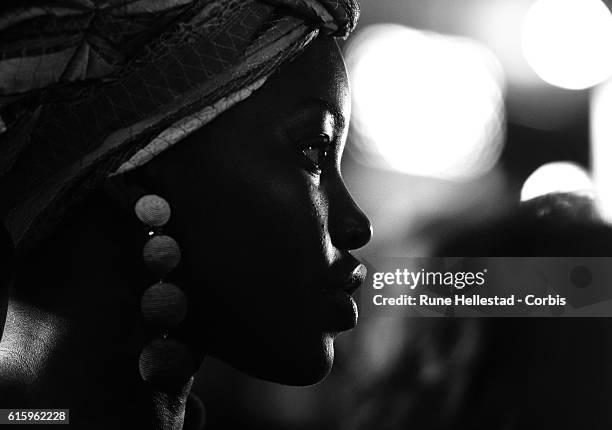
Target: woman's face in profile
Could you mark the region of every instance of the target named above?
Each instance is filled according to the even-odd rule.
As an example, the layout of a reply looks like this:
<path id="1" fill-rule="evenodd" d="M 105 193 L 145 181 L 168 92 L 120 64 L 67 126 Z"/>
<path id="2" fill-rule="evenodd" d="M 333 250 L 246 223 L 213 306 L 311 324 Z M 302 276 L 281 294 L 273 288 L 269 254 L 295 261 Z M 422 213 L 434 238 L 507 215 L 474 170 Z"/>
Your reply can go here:
<path id="1" fill-rule="evenodd" d="M 287 384 L 306 385 L 319 381 L 329 372 L 333 359 L 333 339 L 337 333 L 352 328 L 356 322 L 355 306 L 350 296 L 364 275 L 362 268 L 348 251 L 365 245 L 372 235 L 369 221 L 352 200 L 340 176 L 340 161 L 347 134 L 350 111 L 350 96 L 345 68 L 339 48 L 332 38 L 319 37 L 294 61 L 285 65 L 251 96 L 144 168 L 154 169 L 155 192 L 165 197 L 172 207 L 173 215 L 167 231 L 180 243 L 183 258 L 172 280 L 186 290 L 190 306 L 187 324 L 189 336 L 200 340 L 209 353 L 254 376 Z"/>

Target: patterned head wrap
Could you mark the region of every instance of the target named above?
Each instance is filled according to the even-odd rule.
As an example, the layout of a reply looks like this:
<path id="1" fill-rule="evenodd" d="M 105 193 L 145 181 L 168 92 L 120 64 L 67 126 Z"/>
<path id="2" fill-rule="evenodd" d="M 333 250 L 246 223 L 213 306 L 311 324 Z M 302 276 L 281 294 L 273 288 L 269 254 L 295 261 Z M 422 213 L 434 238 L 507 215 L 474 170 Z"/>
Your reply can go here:
<path id="1" fill-rule="evenodd" d="M 360 11 L 355 0 L 46 0 L 27 6 L 10 6 L 0 17 L 0 177 L 1 213 L 18 249 L 23 251 L 52 228 L 74 201 L 109 175 L 122 173 L 141 165 L 250 95 L 283 63 L 292 59 L 321 31 L 344 39 L 354 27 Z"/>

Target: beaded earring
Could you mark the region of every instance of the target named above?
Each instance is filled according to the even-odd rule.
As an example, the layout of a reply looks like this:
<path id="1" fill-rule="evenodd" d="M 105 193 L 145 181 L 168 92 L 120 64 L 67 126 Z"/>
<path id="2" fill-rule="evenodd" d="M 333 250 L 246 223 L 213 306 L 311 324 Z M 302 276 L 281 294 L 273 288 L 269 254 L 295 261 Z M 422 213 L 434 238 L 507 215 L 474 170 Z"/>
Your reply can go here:
<path id="1" fill-rule="evenodd" d="M 170 330 L 177 327 L 185 318 L 187 311 L 187 298 L 179 287 L 164 280 L 165 276 L 178 266 L 181 258 L 180 247 L 174 239 L 164 234 L 162 230 L 171 217 L 171 210 L 167 201 L 156 195 L 145 195 L 138 200 L 134 208 L 137 217 L 147 227 L 149 239 L 144 246 L 142 256 L 146 267 L 158 277 L 158 282 L 148 288 L 141 297 L 141 314 L 146 324 L 158 333 L 142 350 L 139 361 L 139 368 L 142 379 L 158 387 L 164 389 L 176 389 L 184 385 L 195 372 L 195 361 L 186 345 L 168 336 Z"/>

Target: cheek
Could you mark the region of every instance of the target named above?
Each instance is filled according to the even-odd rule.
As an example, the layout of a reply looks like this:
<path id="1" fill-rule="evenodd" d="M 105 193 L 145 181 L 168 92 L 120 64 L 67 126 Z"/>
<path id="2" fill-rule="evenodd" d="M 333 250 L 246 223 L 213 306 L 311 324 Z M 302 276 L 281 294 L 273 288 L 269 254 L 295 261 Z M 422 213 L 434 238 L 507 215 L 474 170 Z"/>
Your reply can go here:
<path id="1" fill-rule="evenodd" d="M 248 170 L 209 189 L 207 205 L 196 208 L 205 222 L 198 223 L 186 239 L 184 268 L 190 278 L 189 284 L 197 290 L 193 304 L 200 316 L 199 326 L 208 329 L 206 342 L 210 352 L 249 374 L 271 380 L 299 385 L 317 382 L 329 372 L 333 358 L 332 337 L 319 331 L 317 319 L 318 313 L 313 296 L 317 284 L 316 280 L 326 267 L 325 245 L 327 212 L 325 202 L 301 174 L 284 174 L 282 180 L 265 179 L 262 174 L 245 176 Z M 275 176 L 284 172 L 280 169 Z"/>
<path id="2" fill-rule="evenodd" d="M 297 169 L 267 166 L 253 169 L 253 163 L 235 163 L 235 168 L 230 171 L 209 169 L 205 178 L 196 185 L 204 189 L 203 198 L 192 202 L 185 202 L 187 208 L 177 212 L 175 218 L 181 221 L 181 245 L 183 250 L 182 275 L 197 293 L 196 302 L 204 308 L 206 315 L 223 321 L 228 326 L 249 324 L 263 331 L 309 325 L 311 308 L 303 304 L 310 302 L 317 278 L 326 267 L 327 257 L 327 203 L 310 178 Z"/>

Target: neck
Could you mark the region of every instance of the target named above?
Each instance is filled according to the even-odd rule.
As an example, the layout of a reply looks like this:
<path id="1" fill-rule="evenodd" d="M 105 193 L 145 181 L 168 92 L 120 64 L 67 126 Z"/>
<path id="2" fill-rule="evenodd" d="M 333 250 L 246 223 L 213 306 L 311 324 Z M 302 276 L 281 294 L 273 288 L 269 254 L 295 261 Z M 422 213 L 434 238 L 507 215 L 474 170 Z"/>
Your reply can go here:
<path id="1" fill-rule="evenodd" d="M 137 226 L 135 243 L 117 240 L 118 233 L 103 226 L 72 224 L 74 235 L 64 231 L 62 243 L 55 242 L 22 265 L 14 283 L 9 301 L 4 333 L 0 345 L 0 393 L 4 407 L 70 409 L 71 422 L 88 423 L 88 428 L 117 428 L 131 424 L 139 428 L 182 429 L 186 401 L 192 381 L 171 393 L 159 391 L 142 381 L 138 369 L 139 354 L 152 335 L 142 324 L 139 311 L 140 295 L 148 285 L 147 274 L 140 272 L 139 257 L 144 238 L 137 236 L 140 231 Z"/>

